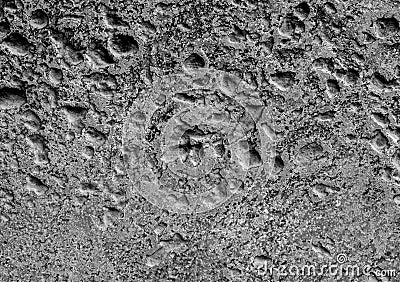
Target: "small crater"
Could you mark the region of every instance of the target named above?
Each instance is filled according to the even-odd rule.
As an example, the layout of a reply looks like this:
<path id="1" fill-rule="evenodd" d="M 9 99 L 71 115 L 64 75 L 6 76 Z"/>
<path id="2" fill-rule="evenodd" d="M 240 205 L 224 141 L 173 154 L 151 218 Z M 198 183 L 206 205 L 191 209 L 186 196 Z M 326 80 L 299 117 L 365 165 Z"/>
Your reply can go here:
<path id="1" fill-rule="evenodd" d="M 332 2 L 326 2 L 324 5 L 324 10 L 325 10 L 327 14 L 331 14 L 332 15 L 337 13 L 337 10 L 335 6 Z"/>
<path id="2" fill-rule="evenodd" d="M 301 3 L 297 5 L 294 9 L 295 15 L 300 18 L 299 19 L 303 20 L 307 18 L 309 16 L 310 12 L 310 7 L 308 3 L 306 2 L 301 2 Z"/>
<path id="3" fill-rule="evenodd" d="M 375 112 L 370 114 L 371 118 L 378 126 L 384 127 L 388 126 L 390 122 L 387 116 L 386 116 L 381 113 Z"/>
<path id="4" fill-rule="evenodd" d="M 62 82 L 63 78 L 63 73 L 61 69 L 52 67 L 52 68 L 49 69 L 49 74 L 48 74 L 50 79 L 54 84 L 58 84 Z"/>
<path id="5" fill-rule="evenodd" d="M 373 137 L 370 142 L 371 147 L 377 152 L 379 153 L 383 153 L 385 150 L 389 148 L 389 142 L 386 136 L 380 130 L 376 130 L 378 131 L 375 131 L 375 135 Z"/>
<path id="6" fill-rule="evenodd" d="M 11 32 L 11 30 L 9 22 L 6 20 L 4 20 L 0 22 L 0 38 L 3 38 L 4 37 Z"/>
<path id="7" fill-rule="evenodd" d="M 381 90 L 381 91 L 386 89 L 390 87 L 390 82 L 381 74 L 377 72 L 376 72 L 372 75 L 371 79 L 371 83 L 373 87 L 377 90 Z"/>
<path id="8" fill-rule="evenodd" d="M 272 84 L 280 90 L 285 91 L 292 87 L 294 85 L 295 81 L 295 76 L 296 76 L 294 72 L 277 72 L 273 74 L 272 74 L 270 79 L 270 83 Z"/>
<path id="9" fill-rule="evenodd" d="M 86 130 L 85 135 L 86 140 L 96 147 L 100 147 L 101 146 L 105 143 L 106 139 L 106 137 L 103 133 L 92 127 L 91 127 Z"/>
<path id="10" fill-rule="evenodd" d="M 125 56 L 130 54 L 135 53 L 139 50 L 139 46 L 138 43 L 132 36 L 128 35 L 120 34 L 116 34 L 118 35 L 113 35 L 111 39 L 109 41 L 109 46 L 112 53 L 117 56 Z"/>
<path id="11" fill-rule="evenodd" d="M 86 158 L 87 159 L 92 159 L 94 155 L 94 148 L 91 146 L 85 146 L 83 150 L 82 151 L 82 156 Z"/>
<path id="12" fill-rule="evenodd" d="M 141 24 L 141 25 L 146 32 L 149 33 L 156 33 L 157 29 L 155 25 L 154 25 L 149 21 L 143 21 Z"/>
<path id="13" fill-rule="evenodd" d="M 2 45 L 6 47 L 10 52 L 11 53 L 15 55 L 20 55 L 20 56 L 28 54 L 30 45 L 29 41 L 22 35 L 20 33 L 14 32 L 10 34 L 3 40 Z"/>
<path id="14" fill-rule="evenodd" d="M 318 143 L 314 141 L 305 145 L 300 148 L 296 156 L 296 162 L 302 164 L 308 163 L 319 159 L 323 156 L 324 152 L 324 148 Z"/>
<path id="15" fill-rule="evenodd" d="M 35 134 L 30 136 L 26 137 L 27 144 L 32 148 L 34 155 L 34 162 L 37 164 L 44 164 L 49 162 L 48 153 L 48 149 L 46 145 L 46 140 L 41 136 L 37 134 Z"/>
<path id="16" fill-rule="evenodd" d="M 62 110 L 65 114 L 70 124 L 75 125 L 76 125 L 81 122 L 81 118 L 82 120 L 85 116 L 87 112 L 87 109 L 77 106 L 64 106 L 62 109 Z"/>
<path id="17" fill-rule="evenodd" d="M 92 65 L 93 67 L 98 68 L 103 68 L 111 65 L 114 64 L 114 60 L 106 49 L 100 46 L 95 46 L 97 47 L 91 48 L 89 49 L 86 54 L 89 61 Z"/>
<path id="18" fill-rule="evenodd" d="M 203 68 L 206 66 L 206 63 L 203 57 L 196 53 L 193 53 L 190 55 L 184 60 L 183 65 L 187 70 L 194 70 L 198 69 Z"/>
<path id="19" fill-rule="evenodd" d="M 275 173 L 278 173 L 283 170 L 284 166 L 285 166 L 284 162 L 281 157 L 282 156 L 279 155 L 275 156 L 274 165 L 274 169 Z"/>
<path id="20" fill-rule="evenodd" d="M 42 29 L 48 26 L 49 21 L 46 11 L 45 13 L 42 9 L 38 9 L 33 11 L 32 11 L 30 15 L 30 22 L 29 22 L 31 26 L 37 29 Z"/>
<path id="21" fill-rule="evenodd" d="M 338 94 L 340 93 L 340 88 L 338 82 L 334 79 L 328 79 L 326 82 L 326 90 L 329 97 L 330 98 L 332 99 L 334 97 Z"/>
<path id="22" fill-rule="evenodd" d="M 15 109 L 20 107 L 27 102 L 25 93 L 21 90 L 16 88 L 5 87 L 0 89 L 0 109 L 3 110 Z"/>
<path id="23" fill-rule="evenodd" d="M 31 110 L 27 110 L 22 114 L 21 119 L 26 127 L 30 130 L 35 131 L 39 130 L 41 126 L 41 121 L 37 114 Z"/>
<path id="24" fill-rule="evenodd" d="M 377 34 L 379 37 L 384 38 L 389 37 L 399 32 L 399 23 L 397 19 L 393 17 L 389 17 L 391 18 L 379 18 L 376 20 L 376 24 Z"/>
<path id="25" fill-rule="evenodd" d="M 28 175 L 26 178 L 26 183 L 25 187 L 28 191 L 32 191 L 33 192 L 37 195 L 40 196 L 44 195 L 48 188 L 41 180 L 36 177 L 32 176 L 33 175 Z"/>
<path id="26" fill-rule="evenodd" d="M 128 23 L 116 14 L 114 13 L 107 13 L 105 17 L 105 21 L 106 25 L 110 28 L 127 28 L 129 27 Z"/>

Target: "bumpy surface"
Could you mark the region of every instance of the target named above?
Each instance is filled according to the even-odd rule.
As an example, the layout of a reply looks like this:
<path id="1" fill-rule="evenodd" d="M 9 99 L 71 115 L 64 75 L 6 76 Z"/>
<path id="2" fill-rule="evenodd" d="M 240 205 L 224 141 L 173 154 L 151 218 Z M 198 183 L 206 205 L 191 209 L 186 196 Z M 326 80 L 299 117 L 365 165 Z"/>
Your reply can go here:
<path id="1" fill-rule="evenodd" d="M 134 186 L 141 195 L 157 206 L 179 213 L 194 213 L 205 212 L 217 207 L 242 189 L 246 179 L 253 179 L 261 170 L 262 176 L 266 181 L 273 166 L 274 140 L 265 128 L 270 128 L 268 114 L 262 101 L 257 93 L 235 77 L 225 73 L 198 69 L 195 73 L 163 77 L 153 84 L 158 86 L 149 93 L 145 93 L 134 102 L 124 128 L 123 145 L 128 173 Z M 247 181 L 246 186 L 253 184 Z"/>
<path id="2" fill-rule="evenodd" d="M 0 281 L 366 281 L 399 281 L 400 275 L 400 2 L 396 1 L 301 1 L 212 0 L 208 1 L 40 1 L 3 0 L 0 6 Z"/>

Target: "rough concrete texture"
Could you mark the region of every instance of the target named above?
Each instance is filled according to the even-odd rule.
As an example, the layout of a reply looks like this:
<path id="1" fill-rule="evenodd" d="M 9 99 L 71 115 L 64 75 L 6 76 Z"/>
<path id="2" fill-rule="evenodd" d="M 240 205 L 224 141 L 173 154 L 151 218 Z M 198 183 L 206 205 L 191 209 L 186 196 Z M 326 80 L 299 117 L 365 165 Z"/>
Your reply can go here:
<path id="1" fill-rule="evenodd" d="M 361 281 L 365 282 L 400 281 L 400 26 L 400 2 L 395 0 L 265 1 L 248 0 L 138 1 L 44 1 L 0 0 L 0 282 L 15 281 L 194 281 Z"/>

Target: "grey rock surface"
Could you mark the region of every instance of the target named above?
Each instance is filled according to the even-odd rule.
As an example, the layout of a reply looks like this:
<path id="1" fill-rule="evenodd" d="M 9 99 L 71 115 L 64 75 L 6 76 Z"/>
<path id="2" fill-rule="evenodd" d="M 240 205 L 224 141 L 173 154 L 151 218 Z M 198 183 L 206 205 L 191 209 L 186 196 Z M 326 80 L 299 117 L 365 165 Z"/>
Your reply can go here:
<path id="1" fill-rule="evenodd" d="M 0 282 L 17 281 L 163 281 L 217 282 L 240 281 L 400 281 L 400 2 L 391 0 L 273 1 L 240 0 L 176 1 L 39 1 L 3 0 L 0 6 Z"/>

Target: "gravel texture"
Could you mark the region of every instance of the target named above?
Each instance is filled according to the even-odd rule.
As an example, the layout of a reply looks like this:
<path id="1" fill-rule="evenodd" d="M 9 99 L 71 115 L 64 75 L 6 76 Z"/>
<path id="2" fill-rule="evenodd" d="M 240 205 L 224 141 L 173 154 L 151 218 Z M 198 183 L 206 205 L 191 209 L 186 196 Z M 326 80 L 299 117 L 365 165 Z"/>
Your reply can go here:
<path id="1" fill-rule="evenodd" d="M 99 281 L 178 282 L 347 281 L 380 282 L 400 280 L 400 1 L 391 0 L 273 1 L 240 0 L 146 1 L 48 1 L 0 0 L 0 282 L 17 281 Z"/>

